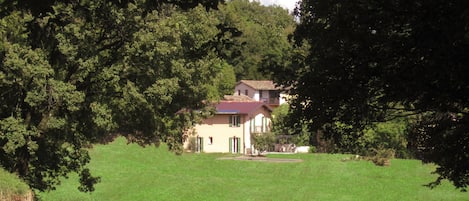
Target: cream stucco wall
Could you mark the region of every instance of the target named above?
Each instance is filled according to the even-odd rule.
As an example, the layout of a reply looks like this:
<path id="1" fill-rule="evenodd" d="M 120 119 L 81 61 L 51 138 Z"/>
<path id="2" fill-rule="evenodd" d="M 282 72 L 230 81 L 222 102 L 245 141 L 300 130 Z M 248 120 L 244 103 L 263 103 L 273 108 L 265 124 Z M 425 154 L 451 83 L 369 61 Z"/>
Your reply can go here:
<path id="1" fill-rule="evenodd" d="M 210 153 L 216 152 L 217 153 L 226 153 L 230 152 L 229 147 L 229 141 L 231 137 L 241 138 L 241 143 L 240 152 L 244 154 L 247 153 L 247 148 L 254 148 L 251 144 L 251 133 L 253 125 L 262 126 L 262 117 L 267 118 L 268 125 L 265 125 L 265 130 L 270 123 L 270 112 L 264 108 L 259 108 L 258 110 L 252 113 L 252 115 L 240 115 L 241 119 L 240 127 L 229 127 L 229 117 L 232 115 L 226 114 L 217 114 L 210 118 L 206 119 L 200 124 L 195 125 L 193 129 L 194 133 L 189 133 L 187 137 L 199 137 L 203 138 L 203 152 Z M 188 149 L 189 140 L 184 141 L 184 148 Z M 210 143 L 210 136 L 212 139 L 212 143 Z"/>
<path id="2" fill-rule="evenodd" d="M 226 152 L 230 152 L 229 147 L 229 138 L 232 137 L 241 138 L 242 142 L 244 137 L 246 124 L 246 116 L 240 115 L 241 119 L 240 127 L 229 127 L 229 117 L 232 115 L 223 115 L 219 114 L 204 120 L 203 123 L 195 125 L 194 129 L 196 133 L 192 133 L 192 137 L 203 137 L 203 152 L 220 152 L 224 153 Z M 212 143 L 210 144 L 209 138 L 212 137 Z M 185 142 L 185 147 L 187 148 L 187 142 Z M 241 146 L 241 151 L 243 150 Z"/>

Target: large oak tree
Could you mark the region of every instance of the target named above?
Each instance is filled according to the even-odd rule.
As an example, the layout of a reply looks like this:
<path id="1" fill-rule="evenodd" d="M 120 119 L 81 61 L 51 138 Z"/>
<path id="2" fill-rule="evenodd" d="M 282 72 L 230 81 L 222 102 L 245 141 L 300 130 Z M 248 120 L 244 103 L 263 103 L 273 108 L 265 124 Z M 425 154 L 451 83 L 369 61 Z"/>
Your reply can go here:
<path id="1" fill-rule="evenodd" d="M 177 151 L 181 149 L 181 131 L 201 114 L 197 112 L 179 113 L 184 108 L 193 111 L 204 109 L 206 102 L 217 98 L 225 93 L 227 86 L 222 83 L 224 77 L 234 77 L 231 67 L 218 56 L 223 27 L 209 8 L 216 8 L 219 0 L 181 1 L 153 1 L 139 0 L 117 1 L 95 0 L 53 1 L 23 1 L 1 0 L 0 19 L 0 163 L 3 168 L 16 173 L 33 188 L 41 191 L 53 189 L 55 185 L 60 183 L 60 178 L 71 172 L 79 172 L 82 191 L 93 191 L 93 184 L 100 180 L 92 176 L 86 166 L 90 159 L 86 149 L 98 142 L 107 142 L 116 134 L 125 135 L 130 141 L 144 145 L 157 144 L 161 141 L 167 142 L 172 149 Z"/>

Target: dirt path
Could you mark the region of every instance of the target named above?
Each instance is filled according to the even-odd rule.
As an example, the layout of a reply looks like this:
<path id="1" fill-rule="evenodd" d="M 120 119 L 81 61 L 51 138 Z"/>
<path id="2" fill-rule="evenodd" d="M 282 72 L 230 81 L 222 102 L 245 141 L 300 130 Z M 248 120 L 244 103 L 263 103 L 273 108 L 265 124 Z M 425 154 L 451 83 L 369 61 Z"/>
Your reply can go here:
<path id="1" fill-rule="evenodd" d="M 297 159 L 281 158 L 277 158 L 259 157 L 243 156 L 240 156 L 236 157 L 223 157 L 216 159 L 219 160 L 238 160 L 257 161 L 264 162 L 283 163 L 288 163 L 299 162 L 303 162 L 303 160 L 301 159 Z"/>

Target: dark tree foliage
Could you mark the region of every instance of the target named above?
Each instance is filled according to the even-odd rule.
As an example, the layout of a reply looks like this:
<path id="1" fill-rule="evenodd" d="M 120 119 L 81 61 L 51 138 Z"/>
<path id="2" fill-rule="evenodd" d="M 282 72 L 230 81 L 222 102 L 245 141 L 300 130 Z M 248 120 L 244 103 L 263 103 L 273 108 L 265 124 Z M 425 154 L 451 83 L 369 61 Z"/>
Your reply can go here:
<path id="1" fill-rule="evenodd" d="M 273 70 L 278 82 L 291 87 L 291 92 L 295 98 L 292 102 L 292 116 L 309 123 L 311 131 L 322 130 L 328 138 L 339 139 L 347 135 L 349 140 L 358 139 L 366 127 L 374 122 L 385 121 L 401 116 L 411 116 L 415 117 L 408 135 L 410 144 L 416 155 L 425 162 L 434 162 L 439 166 L 435 172 L 440 176 L 433 185 L 437 184 L 443 179 L 448 179 L 458 188 L 465 189 L 469 184 L 469 11 L 469 2 L 460 0 L 421 0 L 415 1 L 393 0 L 374 0 L 370 1 L 358 0 L 347 1 L 333 0 L 303 0 L 295 12 L 301 21 L 295 32 L 295 42 L 310 45 L 304 57 L 293 57 L 294 64 Z M 345 134 L 343 127 L 338 125 L 347 125 Z"/>
<path id="2" fill-rule="evenodd" d="M 230 49 L 225 49 L 224 56 L 228 62 L 233 66 L 235 71 L 237 80 L 246 79 L 271 79 L 269 73 L 261 72 L 261 68 L 269 68 L 273 60 L 278 60 L 283 62 L 283 59 L 287 59 L 284 55 L 291 51 L 292 47 L 288 40 L 288 35 L 292 34 L 296 24 L 293 17 L 284 8 L 277 6 L 264 6 L 255 1 L 241 0 L 233 0 L 220 7 L 220 19 L 229 27 L 235 28 L 238 31 L 230 33 L 240 37 L 233 38 L 230 42 Z"/>
<path id="3" fill-rule="evenodd" d="M 31 12 L 36 16 L 45 14 L 53 11 L 53 5 L 59 2 L 68 3 L 79 2 L 79 0 L 70 1 L 62 0 L 49 0 L 33 1 L 11 0 L 0 0 L 3 9 L 0 9 L 0 11 L 4 12 L 8 12 L 17 9 L 22 9 L 27 10 Z M 143 1 L 147 10 L 161 9 L 163 4 L 171 4 L 176 5 L 183 9 L 188 9 L 193 8 L 199 5 L 203 5 L 207 9 L 218 9 L 218 5 L 221 3 L 224 3 L 224 0 L 155 0 L 151 1 Z M 111 0 L 106 2 L 108 2 L 118 7 L 123 8 L 127 7 L 129 3 L 136 3 L 140 1 L 136 0 Z"/>
<path id="4" fill-rule="evenodd" d="M 50 190 L 72 171 L 80 175 L 81 191 L 94 191 L 93 184 L 99 182 L 99 177 L 94 177 L 86 166 L 90 159 L 87 150 L 93 143 L 108 142 L 117 134 L 125 136 L 129 141 L 145 145 L 158 145 L 160 141 L 166 141 L 173 150 L 180 151 L 182 130 L 202 116 L 197 112 L 177 113 L 184 108 L 190 111 L 204 111 L 206 101 L 221 96 L 219 87 L 227 88 L 220 73 L 231 74 L 234 81 L 234 72 L 225 70 L 230 66 L 218 57 L 216 48 L 222 46 L 216 39 L 222 29 L 217 27 L 219 23 L 213 13 L 207 12 L 208 8 L 215 8 L 220 0 L 182 1 L 163 1 L 129 0 L 117 1 L 95 0 L 55 1 L 18 1 L 0 0 L 0 163 L 3 168 L 17 174 L 36 190 Z"/>

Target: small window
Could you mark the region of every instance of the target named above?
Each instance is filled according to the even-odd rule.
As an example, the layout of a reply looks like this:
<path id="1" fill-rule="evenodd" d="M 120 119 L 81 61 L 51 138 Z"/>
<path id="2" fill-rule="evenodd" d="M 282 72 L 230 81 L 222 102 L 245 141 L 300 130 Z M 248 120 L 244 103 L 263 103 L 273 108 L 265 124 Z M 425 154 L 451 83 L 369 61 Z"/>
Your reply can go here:
<path id="1" fill-rule="evenodd" d="M 229 126 L 232 127 L 240 127 L 240 116 L 238 115 L 231 115 L 233 116 L 229 116 Z"/>
<path id="2" fill-rule="evenodd" d="M 239 89 L 238 91 L 238 95 L 241 95 L 241 91 Z"/>
<path id="3" fill-rule="evenodd" d="M 246 88 L 245 93 L 245 95 L 248 96 L 248 90 Z"/>
<path id="4" fill-rule="evenodd" d="M 208 144 L 211 145 L 213 144 L 213 137 L 209 136 L 211 137 L 208 137 Z"/>
<path id="5" fill-rule="evenodd" d="M 262 99 L 263 97 L 263 91 L 261 90 L 259 90 L 259 98 Z"/>

